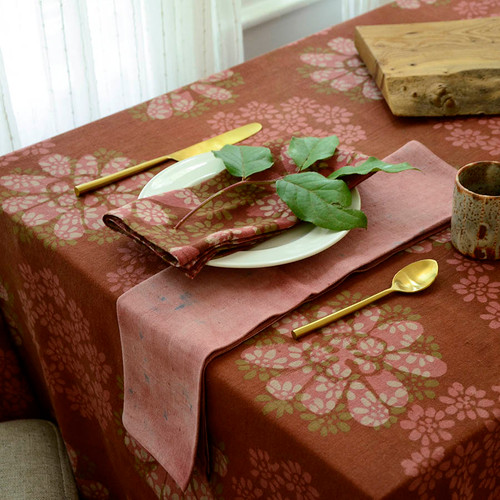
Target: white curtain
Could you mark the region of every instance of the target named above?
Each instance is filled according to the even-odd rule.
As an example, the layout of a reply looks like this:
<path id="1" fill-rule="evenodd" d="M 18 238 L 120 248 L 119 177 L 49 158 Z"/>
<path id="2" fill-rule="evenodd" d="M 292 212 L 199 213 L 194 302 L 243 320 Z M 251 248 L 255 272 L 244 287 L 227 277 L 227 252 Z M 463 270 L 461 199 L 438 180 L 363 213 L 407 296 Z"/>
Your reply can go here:
<path id="1" fill-rule="evenodd" d="M 0 0 L 0 155 L 44 139 L 141 102 L 242 62 L 243 52 L 241 13 L 241 0 Z"/>
<path id="2" fill-rule="evenodd" d="M 342 0 L 342 16 L 343 20 L 347 20 L 366 12 L 391 2 L 392 0 Z"/>

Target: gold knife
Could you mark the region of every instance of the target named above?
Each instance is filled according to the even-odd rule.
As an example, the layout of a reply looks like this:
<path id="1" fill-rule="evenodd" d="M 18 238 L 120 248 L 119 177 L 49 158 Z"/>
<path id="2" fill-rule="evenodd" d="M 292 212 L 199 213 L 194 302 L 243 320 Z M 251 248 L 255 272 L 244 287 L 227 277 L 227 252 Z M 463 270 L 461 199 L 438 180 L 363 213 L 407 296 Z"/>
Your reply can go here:
<path id="1" fill-rule="evenodd" d="M 92 191 L 133 175 L 165 161 L 170 159 L 180 161 L 202 153 L 208 152 L 221 149 L 225 145 L 237 143 L 253 135 L 262 129 L 262 124 L 255 122 L 243 126 L 229 131 L 170 154 L 153 159 L 127 168 L 115 173 L 75 186 L 74 191 L 77 196 Z"/>

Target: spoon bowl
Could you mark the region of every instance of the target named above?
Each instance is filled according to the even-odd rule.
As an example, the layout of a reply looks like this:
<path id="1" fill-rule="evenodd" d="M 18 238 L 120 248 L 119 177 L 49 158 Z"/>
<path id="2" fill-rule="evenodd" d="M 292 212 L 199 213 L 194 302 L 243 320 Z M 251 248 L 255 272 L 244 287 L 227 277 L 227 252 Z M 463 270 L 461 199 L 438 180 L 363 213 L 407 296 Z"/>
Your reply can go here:
<path id="1" fill-rule="evenodd" d="M 292 330 L 292 337 L 297 340 L 311 332 L 328 324 L 346 315 L 356 311 L 373 302 L 393 292 L 414 293 L 423 290 L 431 285 L 437 276 L 438 272 L 438 263 L 432 259 L 425 259 L 411 263 L 396 273 L 393 278 L 391 287 L 340 310 L 317 320 L 300 327 Z"/>
<path id="2" fill-rule="evenodd" d="M 430 286 L 434 281 L 438 273 L 438 265 L 436 261 L 432 259 L 426 259 L 414 262 L 406 266 L 396 273 L 393 279 L 391 288 L 395 291 L 407 293 L 412 293 L 420 291 Z"/>

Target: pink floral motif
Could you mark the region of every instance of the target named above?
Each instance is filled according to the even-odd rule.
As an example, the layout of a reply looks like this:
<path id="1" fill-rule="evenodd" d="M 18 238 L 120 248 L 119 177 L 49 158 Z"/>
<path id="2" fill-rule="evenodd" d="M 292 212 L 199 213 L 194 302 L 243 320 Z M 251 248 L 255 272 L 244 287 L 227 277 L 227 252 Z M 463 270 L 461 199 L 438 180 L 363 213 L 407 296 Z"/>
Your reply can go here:
<path id="1" fill-rule="evenodd" d="M 127 239 L 125 242 L 125 246 L 122 246 L 117 249 L 118 254 L 120 255 L 120 259 L 123 265 L 138 265 L 142 266 L 148 263 L 159 262 L 159 259 L 155 255 L 150 252 L 145 252 L 142 245 L 131 239 Z"/>
<path id="2" fill-rule="evenodd" d="M 451 236 L 450 229 L 448 228 L 436 234 L 430 236 L 430 239 L 439 243 L 443 244 L 451 241 Z"/>
<path id="3" fill-rule="evenodd" d="M 131 239 L 126 239 L 125 246 L 117 248 L 117 253 L 120 257 L 121 265 L 116 271 L 106 273 L 107 282 L 111 285 L 110 290 L 114 292 L 124 292 L 146 279 L 154 273 L 156 268 L 154 265 L 152 270 L 150 270 L 152 264 L 158 261 L 158 269 L 164 268 L 162 262 L 153 252 L 145 251 L 143 246 Z"/>
<path id="4" fill-rule="evenodd" d="M 328 46 L 331 52 L 311 52 L 305 53 L 300 56 L 301 60 L 316 69 L 311 72 L 309 76 L 315 83 L 323 86 L 328 85 L 331 89 L 341 92 L 347 92 L 357 88 L 366 99 L 379 100 L 382 96 L 359 56 L 352 39 L 342 37 L 338 37 L 328 42 Z"/>
<path id="5" fill-rule="evenodd" d="M 248 210 L 248 214 L 254 216 L 273 217 L 274 214 L 280 214 L 290 220 L 294 220 L 294 216 L 292 212 L 288 209 L 286 205 L 282 200 L 278 198 L 279 199 L 257 199 L 255 203 L 255 207 Z M 287 216 L 286 214 L 290 214 Z"/>
<path id="6" fill-rule="evenodd" d="M 49 153 L 51 149 L 55 147 L 55 143 L 54 143 L 49 140 L 47 140 L 24 148 L 15 152 L 16 154 L 20 154 L 23 156 L 34 156 L 45 155 Z"/>
<path id="7" fill-rule="evenodd" d="M 467 127 L 468 123 L 466 119 L 461 120 L 454 120 L 453 122 L 439 123 L 435 124 L 433 128 L 438 129 L 443 128 L 449 132 L 448 136 L 444 139 L 450 142 L 456 147 L 460 147 L 464 149 L 477 148 L 487 151 L 493 156 L 497 155 L 500 148 L 500 142 L 496 134 L 498 134 L 498 124 L 495 119 L 481 120 L 481 130 L 475 130 Z"/>
<path id="8" fill-rule="evenodd" d="M 261 145 L 272 141 L 280 137 L 281 124 L 277 130 L 270 126 L 266 127 L 265 124 L 271 122 L 279 124 L 279 120 L 275 121 L 274 117 L 280 111 L 273 105 L 251 101 L 237 111 L 239 113 L 221 111 L 214 114 L 212 118 L 206 121 L 215 132 L 220 133 L 243 125 L 246 123 L 256 121 L 263 123 L 264 127 L 259 133 L 245 141 L 245 144 L 252 145 Z"/>
<path id="9" fill-rule="evenodd" d="M 169 118 L 176 112 L 186 113 L 194 107 L 195 103 L 194 99 L 188 91 L 162 95 L 151 100 L 148 105 L 147 109 L 147 113 L 151 118 L 163 120 Z"/>
<path id="10" fill-rule="evenodd" d="M 233 129 L 238 127 L 244 125 L 245 120 L 240 113 L 236 114 L 233 112 L 226 112 L 220 111 L 213 114 L 212 117 L 207 122 L 213 129 L 221 132 Z"/>
<path id="11" fill-rule="evenodd" d="M 452 436 L 448 430 L 455 425 L 454 421 L 449 419 L 445 419 L 445 412 L 440 410 L 438 411 L 431 407 L 424 410 L 419 404 L 414 404 L 408 412 L 408 420 L 403 420 L 399 423 L 403 429 L 410 430 L 409 439 L 413 441 L 421 441 L 423 446 L 428 446 L 432 443 L 437 443 L 441 440 L 450 440 Z"/>
<path id="12" fill-rule="evenodd" d="M 490 282 L 490 279 L 488 275 L 482 275 L 478 277 L 470 273 L 467 278 L 461 278 L 460 283 L 452 285 L 457 293 L 464 296 L 463 299 L 466 302 L 470 302 L 475 299 L 482 304 L 492 300 L 498 299 L 500 292 L 500 282 Z"/>
<path id="13" fill-rule="evenodd" d="M 346 124 L 339 124 L 334 127 L 332 131 L 341 138 L 342 144 L 346 146 L 350 146 L 360 141 L 366 140 L 367 137 L 365 132 L 360 125 Z M 316 134 L 314 132 L 308 135 L 315 136 Z"/>
<path id="14" fill-rule="evenodd" d="M 91 500 L 108 500 L 110 497 L 109 491 L 101 482 L 85 479 L 78 479 L 78 485 L 81 492 L 84 498 Z"/>
<path id="15" fill-rule="evenodd" d="M 457 420 L 461 421 L 467 418 L 473 420 L 477 418 L 487 419 L 490 415 L 488 409 L 494 405 L 494 401 L 485 398 L 486 392 L 475 388 L 474 386 L 470 386 L 466 389 L 461 383 L 455 382 L 448 389 L 448 396 L 440 396 L 439 400 L 447 405 L 445 410 L 448 415 L 454 415 Z"/>
<path id="16" fill-rule="evenodd" d="M 135 195 L 127 192 L 130 188 L 129 180 L 102 189 L 95 193 L 88 194 L 82 198 L 77 198 L 73 191 L 73 186 L 130 166 L 131 160 L 124 157 L 102 157 L 102 152 L 97 155 L 84 155 L 78 161 L 58 153 L 54 153 L 41 157 L 39 161 L 39 170 L 30 173 L 5 175 L 0 178 L 0 185 L 7 189 L 5 198 L 0 201 L 4 210 L 10 214 L 15 214 L 20 217 L 25 225 L 33 229 L 40 238 L 46 239 L 53 245 L 60 245 L 80 239 L 86 235 L 90 236 L 104 227 L 102 216 L 111 208 L 122 205 L 135 199 Z M 146 179 L 151 177 L 151 173 L 141 174 Z M 108 234 L 109 239 L 116 239 L 116 235 Z"/>
<path id="17" fill-rule="evenodd" d="M 205 79 L 192 84 L 184 90 L 177 91 L 162 95 L 153 99 L 148 103 L 146 112 L 149 118 L 161 120 L 167 119 L 176 114 L 186 114 L 195 109 L 198 103 L 196 93 L 204 98 L 214 102 L 223 102 L 231 100 L 234 97 L 232 92 L 223 86 L 219 85 L 220 83 L 230 79 L 234 76 L 233 70 L 226 70 L 212 75 Z"/>
<path id="18" fill-rule="evenodd" d="M 285 135 L 293 135 L 322 137 L 335 134 L 340 138 L 343 147 L 354 145 L 358 142 L 366 139 L 366 132 L 361 126 L 350 123 L 352 113 L 345 108 L 338 106 L 332 106 L 321 104 L 316 100 L 309 98 L 292 97 L 278 105 L 255 101 L 249 102 L 236 113 L 219 111 L 208 122 L 215 132 L 219 133 L 251 121 L 260 121 L 264 126 L 261 132 L 253 138 L 249 138 L 245 143 L 259 145 L 281 138 Z"/>
<path id="19" fill-rule="evenodd" d="M 487 16 L 489 12 L 489 6 L 491 3 L 491 1 L 484 1 L 466 0 L 462 0 L 456 4 L 453 8 L 460 16 L 460 18 L 474 18 Z"/>
<path id="20" fill-rule="evenodd" d="M 485 262 L 477 261 L 473 260 L 462 255 L 456 252 L 452 259 L 447 259 L 447 263 L 456 266 L 456 270 L 462 272 L 466 272 L 469 274 L 483 274 L 496 268 L 494 266 Z"/>
<path id="21" fill-rule="evenodd" d="M 498 469 L 500 454 L 500 427 L 498 417 L 500 415 L 492 400 L 485 398 L 486 392 L 471 386 L 466 389 L 456 381 L 448 390 L 448 396 L 441 396 L 439 400 L 447 405 L 444 411 L 429 408 L 425 409 L 416 403 L 408 412 L 408 419 L 401 421 L 401 427 L 410 431 L 409 439 L 423 444 L 420 451 L 412 453 L 411 459 L 403 460 L 401 464 L 406 474 L 417 478 L 410 484 L 410 491 L 418 490 L 419 498 L 430 499 L 437 482 L 445 483 L 448 479 L 447 489 L 452 492 L 454 498 L 474 498 L 478 492 L 477 487 L 492 492 L 489 496 L 483 490 L 480 494 L 481 498 L 493 499 L 500 489 Z M 482 417 L 484 425 L 488 431 L 480 441 L 472 439 L 455 447 L 450 459 L 444 460 L 444 448 L 440 446 L 433 450 L 429 447 L 443 440 L 452 440 L 451 432 L 457 420 L 461 421 L 467 418 L 474 420 Z M 492 386 L 492 390 L 500 393 L 500 386 Z M 455 420 L 447 419 L 445 415 L 452 415 Z"/>
<path id="22" fill-rule="evenodd" d="M 68 297 L 61 285 L 58 277 L 49 268 L 34 272 L 30 266 L 21 264 L 19 270 L 24 282 L 23 289 L 18 291 L 20 301 L 29 319 L 29 326 L 37 349 L 44 350 L 44 356 L 40 357 L 44 376 L 50 382 L 49 386 L 54 396 L 59 393 L 63 393 L 71 403 L 71 409 L 78 412 L 84 418 L 97 420 L 104 430 L 113 416 L 110 401 L 110 392 L 107 387 L 112 368 L 106 363 L 106 356 L 91 343 L 90 325 L 83 312 L 72 298 Z M 50 335 L 42 346 L 38 337 L 34 333 L 38 325 L 48 328 Z"/>
<path id="23" fill-rule="evenodd" d="M 303 470 L 302 469 L 299 463 L 288 460 L 286 462 L 282 462 L 281 465 L 285 482 L 286 489 L 291 492 L 295 492 L 296 498 L 311 500 L 315 498 L 319 498 L 319 494 L 317 490 L 310 485 L 312 478 L 311 474 Z"/>
<path id="24" fill-rule="evenodd" d="M 252 480 L 247 478 L 239 478 L 241 479 L 232 478 L 232 489 L 234 490 L 235 494 L 234 498 L 237 500 L 242 500 L 249 499 L 249 500 L 261 498 L 263 494 L 262 490 L 258 487 L 254 487 Z"/>
<path id="25" fill-rule="evenodd" d="M 492 329 L 496 329 L 500 328 L 500 302 L 493 301 L 486 305 L 486 314 L 481 314 L 479 318 L 489 321 L 489 327 Z"/>
<path id="26" fill-rule="evenodd" d="M 14 152 L 13 153 L 9 153 L 5 155 L 0 157 L 0 167 L 1 167 L 5 166 L 14 161 L 18 160 L 19 156 Z"/>
<path id="27" fill-rule="evenodd" d="M 110 283 L 110 290 L 114 292 L 121 290 L 126 291 L 144 280 L 147 276 L 144 267 L 137 268 L 132 265 L 128 265 L 128 266 L 120 268 L 115 272 L 108 272 L 106 275 L 108 283 Z"/>
<path id="28" fill-rule="evenodd" d="M 500 420 L 495 420 L 492 426 L 490 433 L 485 436 L 482 444 L 486 457 L 485 463 L 483 468 L 479 475 L 480 482 L 480 486 L 491 492 L 489 499 L 497 498 L 500 491 Z"/>
<path id="29" fill-rule="evenodd" d="M 149 199 L 144 199 L 136 202 L 134 209 L 139 212 L 140 212 L 142 221 L 147 224 L 152 226 L 164 224 L 168 224 L 169 220 L 168 214 L 163 210 L 162 210 L 161 206 L 155 203 Z"/>
<path id="30" fill-rule="evenodd" d="M 208 84 L 201 83 L 197 83 L 190 86 L 191 89 L 207 98 L 219 101 L 225 101 L 232 98 L 232 94 L 229 90 L 222 88 L 213 86 Z"/>
<path id="31" fill-rule="evenodd" d="M 312 98 L 304 97 L 292 97 L 281 105 L 283 113 L 291 117 L 299 118 L 304 114 L 309 115 L 313 115 L 317 114 L 320 104 Z M 353 115 L 344 109 L 336 106 L 331 110 L 335 110 L 340 114 L 334 123 L 344 122 L 345 118 L 349 121 L 348 117 Z M 324 109 L 329 108 L 331 106 L 325 106 Z"/>
<path id="32" fill-rule="evenodd" d="M 479 125 L 484 126 L 486 125 L 491 131 L 492 135 L 500 135 L 500 120 L 499 118 L 491 117 L 487 117 L 489 118 L 480 119 L 478 122 Z M 489 1 L 493 2 L 496 0 L 491 0 Z"/>
<path id="33" fill-rule="evenodd" d="M 219 244 L 232 239 L 233 235 L 241 235 L 246 233 L 252 235 L 256 234 L 257 228 L 254 226 L 247 229 L 249 230 L 232 229 L 228 229 L 217 231 L 213 233 L 206 236 L 205 241 L 211 244 Z"/>
<path id="34" fill-rule="evenodd" d="M 148 463 L 152 464 L 156 462 L 155 458 L 132 436 L 123 428 L 121 420 L 118 425 L 123 433 L 124 443 L 127 448 L 140 462 L 144 463 Z"/>
<path id="35" fill-rule="evenodd" d="M 484 135 L 480 131 L 471 129 L 464 129 L 456 127 L 452 132 L 450 136 L 446 137 L 446 140 L 452 142 L 452 145 L 456 147 L 461 147 L 466 150 L 471 148 L 484 147 L 489 136 Z"/>
<path id="36" fill-rule="evenodd" d="M 242 124 L 246 120 L 255 120 L 260 116 L 265 118 L 270 121 L 274 120 L 281 112 L 274 105 L 256 101 L 249 101 L 241 110 Z"/>
<path id="37" fill-rule="evenodd" d="M 477 466 L 477 461 L 483 452 L 477 442 L 471 441 L 466 445 L 460 444 L 456 447 L 454 456 L 447 462 L 441 465 L 441 469 L 447 470 L 446 477 L 450 479 L 450 489 L 456 491 L 455 498 L 471 499 L 474 498 L 474 490 L 473 479 Z"/>
<path id="38" fill-rule="evenodd" d="M 308 126 L 308 119 L 307 115 L 299 110 L 296 110 L 292 113 L 284 113 L 274 118 L 272 117 L 269 118 L 269 122 L 272 127 L 280 129 L 290 135 L 297 134 L 298 131 L 304 129 Z"/>
<path id="39" fill-rule="evenodd" d="M 432 242 L 430 239 L 426 239 L 404 250 L 407 251 L 405 252 L 412 253 L 423 254 L 431 251 L 433 247 Z"/>
<path id="40" fill-rule="evenodd" d="M 221 477 L 226 477 L 228 470 L 228 458 L 223 452 L 221 448 L 217 446 L 212 448 L 213 466 L 213 471 Z"/>
<path id="41" fill-rule="evenodd" d="M 251 467 L 250 474 L 252 478 L 244 477 L 232 478 L 232 486 L 236 494 L 235 498 L 241 499 L 266 498 L 280 500 L 290 498 L 291 493 L 295 499 L 312 500 L 319 498 L 319 493 L 313 485 L 313 476 L 297 462 L 290 460 L 274 462 L 267 451 L 259 449 L 249 449 L 249 460 Z"/>
<path id="42" fill-rule="evenodd" d="M 492 156 L 498 156 L 500 153 L 500 138 L 496 137 L 491 137 L 488 144 L 484 146 L 483 150 L 489 151 Z"/>
<path id="43" fill-rule="evenodd" d="M 267 116 L 267 118 L 271 127 L 289 134 L 292 134 L 308 126 L 308 117 L 313 114 L 315 108 L 313 100 L 306 98 L 292 98 L 282 104 L 281 108 L 269 107 L 267 108 L 271 111 Z"/>
<path id="44" fill-rule="evenodd" d="M 201 82 L 210 83 L 215 83 L 230 79 L 230 78 L 234 76 L 234 71 L 230 69 L 226 69 L 217 73 L 212 74 L 205 78 L 200 80 Z"/>
<path id="45" fill-rule="evenodd" d="M 185 204 L 186 208 L 192 208 L 196 206 L 201 203 L 201 199 L 197 196 L 195 192 L 187 190 L 179 190 L 179 191 L 175 193 L 175 197 L 181 199 L 184 206 Z"/>
<path id="46" fill-rule="evenodd" d="M 250 463 L 253 468 L 250 472 L 251 474 L 263 489 L 268 489 L 274 493 L 281 487 L 284 485 L 284 478 L 277 473 L 280 467 L 279 463 L 271 463 L 269 455 L 267 452 L 259 449 L 257 450 L 249 449 Z"/>
<path id="47" fill-rule="evenodd" d="M 189 485 L 185 492 L 180 489 L 168 475 L 164 468 L 160 466 L 152 455 L 135 439 L 124 429 L 120 419 L 118 424 L 124 435 L 124 442 L 126 447 L 135 458 L 135 468 L 139 475 L 144 478 L 145 482 L 154 492 L 159 499 L 180 500 L 197 500 L 204 499 L 208 500 L 213 498 L 211 487 L 204 475 L 203 476 L 195 466 Z M 214 472 L 222 477 L 227 473 L 227 458 L 217 446 L 211 449 L 215 454 L 214 468 Z"/>
<path id="48" fill-rule="evenodd" d="M 171 117 L 173 113 L 172 107 L 168 95 L 162 95 L 151 100 L 147 108 L 147 113 L 151 118 L 158 119 L 166 119 Z"/>
<path id="49" fill-rule="evenodd" d="M 406 475 L 416 478 L 410 484 L 409 491 L 417 491 L 421 499 L 428 499 L 432 491 L 444 475 L 439 466 L 444 457 L 444 448 L 439 446 L 432 450 L 428 447 L 422 447 L 420 451 L 411 453 L 411 459 L 406 459 L 401 462 L 403 468 Z"/>
<path id="50" fill-rule="evenodd" d="M 332 326 L 323 328 L 323 334 L 317 334 L 308 341 L 297 344 L 280 343 L 252 346 L 243 351 L 242 358 L 252 365 L 280 373 L 270 378 L 266 387 L 269 394 L 277 400 L 298 400 L 313 414 L 322 415 L 332 412 L 340 401 L 346 398 L 349 412 L 360 424 L 371 427 L 378 427 L 389 420 L 391 408 L 404 408 L 408 401 L 408 391 L 393 371 L 425 377 L 437 377 L 446 372 L 446 364 L 436 357 L 410 350 L 412 345 L 423 333 L 423 326 L 416 321 L 403 320 L 384 321 L 378 308 L 366 309 L 347 322 L 339 321 Z"/>
<path id="51" fill-rule="evenodd" d="M 345 109 L 338 106 L 323 105 L 314 113 L 316 120 L 320 123 L 325 123 L 326 125 L 345 124 L 349 123 L 353 113 Z"/>
<path id="52" fill-rule="evenodd" d="M 424 5 L 425 4 L 433 4 L 437 1 L 435 0 L 396 0 L 396 3 L 400 8 L 405 9 L 417 9 Z"/>
<path id="53" fill-rule="evenodd" d="M 39 143 L 29 146 L 13 152 L 0 157 L 0 167 L 9 164 L 9 163 L 17 160 L 22 157 L 44 155 L 50 152 L 51 148 L 55 147 L 55 143 L 48 141 L 44 141 Z"/>
<path id="54" fill-rule="evenodd" d="M 84 476 L 86 472 L 80 473 L 80 464 L 86 461 L 81 459 L 79 452 L 66 442 L 65 444 L 71 466 L 74 472 L 75 478 L 80 492 L 83 498 L 91 500 L 108 500 L 110 497 L 109 490 L 100 482 L 83 478 L 80 475 Z M 95 464 L 91 462 L 86 465 L 95 469 Z"/>

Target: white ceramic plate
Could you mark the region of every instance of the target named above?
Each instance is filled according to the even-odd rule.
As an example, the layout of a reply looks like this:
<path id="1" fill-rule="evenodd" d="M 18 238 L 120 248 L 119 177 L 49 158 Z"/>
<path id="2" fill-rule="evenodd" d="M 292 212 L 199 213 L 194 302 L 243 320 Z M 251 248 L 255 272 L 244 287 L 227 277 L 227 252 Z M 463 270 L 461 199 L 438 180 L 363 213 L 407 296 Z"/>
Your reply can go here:
<path id="1" fill-rule="evenodd" d="M 237 268 L 257 268 L 274 266 L 294 262 L 314 255 L 330 247 L 342 239 L 349 231 L 341 231 L 337 232 L 315 226 L 309 223 L 301 222 L 292 228 L 249 249 L 212 259 L 207 264 L 214 267 Z M 165 169 L 150 180 L 139 194 L 139 198 L 147 197 L 173 190 L 192 186 L 212 177 L 224 169 L 223 163 L 211 153 L 204 153 L 179 162 Z M 354 189 L 352 193 L 352 201 L 351 208 L 360 209 L 361 202 L 358 190 Z"/>

